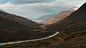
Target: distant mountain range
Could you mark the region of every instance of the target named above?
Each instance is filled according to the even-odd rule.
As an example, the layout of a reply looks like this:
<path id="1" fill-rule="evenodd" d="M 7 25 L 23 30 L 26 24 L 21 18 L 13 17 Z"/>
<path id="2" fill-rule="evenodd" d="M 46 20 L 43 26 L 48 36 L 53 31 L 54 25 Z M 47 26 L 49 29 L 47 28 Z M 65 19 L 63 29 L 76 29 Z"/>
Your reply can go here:
<path id="1" fill-rule="evenodd" d="M 49 21 L 48 20 L 53 18 L 56 14 L 48 14 L 50 15 L 45 15 L 38 18 L 37 20 L 45 21 Z"/>
<path id="2" fill-rule="evenodd" d="M 47 18 L 45 17 L 44 18 L 46 18 L 45 20 L 47 21 L 39 22 L 43 24 L 52 24 L 55 23 L 67 17 L 67 16 L 69 16 L 72 12 L 76 11 L 78 8 L 71 8 L 70 10 L 61 11 L 59 14 L 53 16 L 53 15 L 51 19 L 47 19 L 48 18 L 48 15 Z M 43 17 L 42 18 L 43 18 Z M 46 19 L 47 19 L 47 20 Z"/>

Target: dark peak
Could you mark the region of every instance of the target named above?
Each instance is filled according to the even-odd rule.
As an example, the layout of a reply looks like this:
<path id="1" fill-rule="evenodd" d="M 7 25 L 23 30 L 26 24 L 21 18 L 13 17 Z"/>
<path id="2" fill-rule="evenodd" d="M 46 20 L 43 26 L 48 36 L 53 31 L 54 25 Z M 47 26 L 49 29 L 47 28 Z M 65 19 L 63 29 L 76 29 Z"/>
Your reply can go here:
<path id="1" fill-rule="evenodd" d="M 86 7 L 86 2 L 80 7 L 81 8 Z"/>
<path id="2" fill-rule="evenodd" d="M 86 2 L 76 11 L 79 12 L 79 11 L 82 12 L 85 10 L 86 10 Z"/>
<path id="3" fill-rule="evenodd" d="M 85 3 L 81 6 L 86 6 L 86 1 Z"/>
<path id="4" fill-rule="evenodd" d="M 86 1 L 84 4 L 86 5 Z"/>

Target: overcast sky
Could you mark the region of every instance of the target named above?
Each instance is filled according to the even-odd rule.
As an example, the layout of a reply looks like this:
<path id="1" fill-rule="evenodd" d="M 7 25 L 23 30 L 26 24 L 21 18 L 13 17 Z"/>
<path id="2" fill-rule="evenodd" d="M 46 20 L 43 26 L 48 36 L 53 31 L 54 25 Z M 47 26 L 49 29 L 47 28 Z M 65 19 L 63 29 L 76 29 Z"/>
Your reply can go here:
<path id="1" fill-rule="evenodd" d="M 74 6 L 76 6 L 80 7 L 85 1 L 86 0 L 0 0 L 0 9 L 2 9 L 6 11 L 7 12 L 18 15 L 31 19 L 34 18 L 32 19 L 37 18 L 44 15 L 51 14 L 56 14 L 60 12 L 61 11 L 66 10 Z"/>

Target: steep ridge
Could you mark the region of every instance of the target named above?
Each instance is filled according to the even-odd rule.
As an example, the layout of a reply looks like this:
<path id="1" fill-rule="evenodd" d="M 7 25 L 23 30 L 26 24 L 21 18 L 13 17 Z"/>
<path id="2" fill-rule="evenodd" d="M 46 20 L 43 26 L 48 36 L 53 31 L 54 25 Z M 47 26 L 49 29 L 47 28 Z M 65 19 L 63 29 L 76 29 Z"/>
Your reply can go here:
<path id="1" fill-rule="evenodd" d="M 55 15 L 56 16 L 51 19 L 47 21 L 41 22 L 44 24 L 52 24 L 57 22 L 65 18 L 71 14 L 71 13 L 75 11 L 75 8 L 72 9 L 63 11 L 62 10 L 59 14 Z"/>
<path id="2" fill-rule="evenodd" d="M 85 15 L 86 9 L 86 2 L 84 5 L 80 7 L 77 11 L 74 12 L 64 19 L 54 24 L 48 26 L 50 26 L 49 29 L 51 27 L 58 30 L 59 29 L 68 29 L 78 27 L 82 25 L 85 25 L 86 23 L 86 13 Z"/>
<path id="3" fill-rule="evenodd" d="M 35 28 L 39 28 L 40 24 L 37 23 L 26 18 L 22 17 L 12 14 L 1 12 L 0 11 L 0 15 L 1 17 L 9 19 L 14 20 L 14 21 L 27 26 L 33 27 L 33 30 Z"/>

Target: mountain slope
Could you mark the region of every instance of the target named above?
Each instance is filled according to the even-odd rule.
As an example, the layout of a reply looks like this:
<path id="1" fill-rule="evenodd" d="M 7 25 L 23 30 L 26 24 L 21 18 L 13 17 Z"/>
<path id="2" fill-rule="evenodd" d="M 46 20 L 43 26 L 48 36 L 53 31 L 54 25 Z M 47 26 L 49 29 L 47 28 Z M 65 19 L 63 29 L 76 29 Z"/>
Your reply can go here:
<path id="1" fill-rule="evenodd" d="M 40 27 L 39 28 L 40 24 L 37 24 L 37 23 L 25 18 L 17 16 L 12 14 L 1 12 L 0 13 L 0 42 L 6 42 L 10 41 L 8 42 L 12 41 L 25 40 L 29 39 L 33 39 L 32 35 L 33 37 L 33 34 L 36 34 L 34 30 L 41 28 Z M 38 32 L 36 37 L 35 35 L 36 39 L 38 37 L 39 39 L 38 34 Z M 43 33 L 42 37 L 44 35 Z M 42 34 L 41 32 L 40 34 Z M 40 35 L 40 37 L 41 37 L 41 36 Z"/>
<path id="2" fill-rule="evenodd" d="M 22 17 L 12 14 L 1 12 L 0 11 L 0 15 L 1 17 L 9 19 L 14 20 L 14 21 L 27 26 L 33 28 L 33 29 L 38 28 L 39 28 L 40 24 L 37 24 L 37 23 L 30 20 L 26 18 Z"/>
<path id="3" fill-rule="evenodd" d="M 0 15 L 0 28 L 5 29 L 16 30 L 20 30 L 31 29 L 31 28 L 27 26 L 14 21 L 14 20 L 9 19 L 5 18 L 2 18 Z"/>
<path id="4" fill-rule="evenodd" d="M 55 28 L 59 27 L 57 28 L 66 29 L 70 29 L 68 28 L 72 27 L 70 28 L 79 26 L 84 25 L 85 25 L 86 21 L 86 13 L 85 15 L 86 9 L 86 4 L 84 4 L 84 5 L 80 7 L 77 11 L 74 12 L 66 18 L 56 23 L 51 25 L 53 27 L 58 26 Z"/>
<path id="5" fill-rule="evenodd" d="M 3 18 L 0 16 L 0 42 L 7 42 L 7 41 L 16 41 L 16 40 L 20 40 L 21 39 L 27 38 L 25 36 L 27 36 L 27 34 L 26 31 L 30 32 L 29 30 L 33 28 L 27 26 L 14 21 L 14 20 L 8 19 L 7 18 Z M 21 34 L 21 32 L 20 32 L 21 29 L 23 31 L 23 34 Z M 24 30 L 24 31 L 23 30 Z M 24 33 L 25 33 L 25 34 Z M 30 39 L 30 38 L 29 38 Z"/>
<path id="6" fill-rule="evenodd" d="M 4 10 L 0 9 L 0 11 L 6 13 Z"/>

